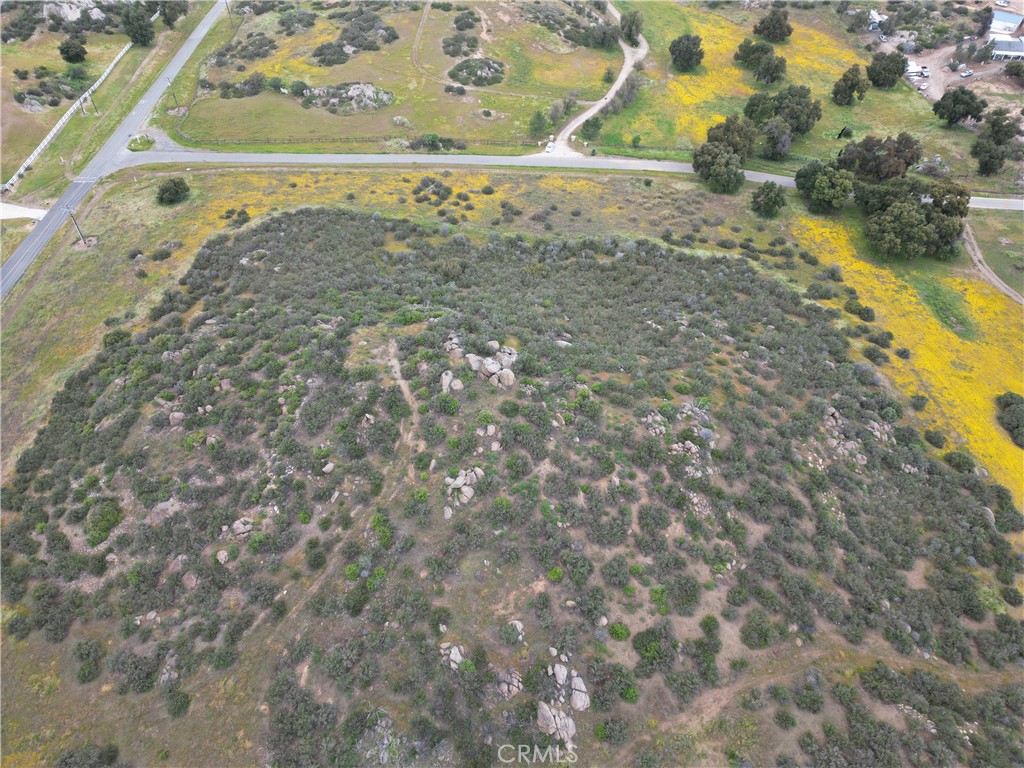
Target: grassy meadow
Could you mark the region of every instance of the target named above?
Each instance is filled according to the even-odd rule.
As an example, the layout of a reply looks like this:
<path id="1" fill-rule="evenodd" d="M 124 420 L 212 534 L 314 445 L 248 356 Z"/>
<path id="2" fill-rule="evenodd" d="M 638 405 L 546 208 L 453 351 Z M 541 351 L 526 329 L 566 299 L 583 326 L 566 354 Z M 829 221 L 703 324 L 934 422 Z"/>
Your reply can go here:
<path id="1" fill-rule="evenodd" d="M 986 262 L 1004 281 L 1019 292 L 1024 293 L 1024 223 L 1019 212 L 991 210 L 972 210 L 969 218 L 975 238 Z"/>
<path id="2" fill-rule="evenodd" d="M 464 96 L 444 93 L 448 70 L 460 60 L 443 54 L 441 39 L 454 34 L 453 11 L 404 10 L 385 14 L 384 21 L 397 30 L 400 38 L 376 51 L 360 52 L 345 63 L 327 68 L 315 65 L 309 56 L 314 48 L 337 37 L 337 22 L 320 17 L 313 27 L 288 36 L 279 33 L 276 13 L 245 17 L 237 28 L 235 19 L 222 18 L 175 81 L 175 92 L 183 102 L 198 96 L 184 120 L 166 113 L 175 106 L 168 96 L 161 105 L 158 124 L 170 133 L 180 127 L 174 138 L 188 145 L 201 145 L 212 140 L 241 139 L 229 146 L 259 151 L 261 142 L 289 139 L 289 150 L 324 149 L 312 140 L 339 137 L 402 137 L 410 139 L 432 132 L 493 149 L 487 142 L 520 142 L 526 139 L 529 120 L 535 109 L 546 111 L 551 101 L 577 91 L 582 99 L 599 99 L 606 87 L 601 78 L 606 68 L 619 69 L 622 52 L 572 48 L 547 29 L 519 17 L 513 7 L 494 3 L 473 5 L 482 20 L 468 33 L 479 37 L 482 53 L 506 64 L 506 79 L 493 87 L 469 88 Z M 298 79 L 314 87 L 347 82 L 370 82 L 395 94 L 393 103 L 383 109 L 348 115 L 334 115 L 317 108 L 304 109 L 296 97 L 267 91 L 245 99 L 221 99 L 217 92 L 199 92 L 197 79 L 236 82 L 257 71 L 288 83 Z M 249 62 L 242 73 L 233 64 L 217 69 L 210 57 L 234 37 L 243 37 L 253 32 L 262 32 L 273 38 L 279 47 L 267 57 Z M 387 151 L 395 146 L 339 142 L 330 144 L 333 149 Z M 510 147 L 504 151 L 522 152 L 524 147 Z"/>
<path id="3" fill-rule="evenodd" d="M 44 66 L 54 73 L 64 72 L 68 66 L 59 55 L 58 46 L 67 37 L 62 33 L 52 33 L 41 28 L 29 40 L 0 45 L 0 111 L 4 116 L 0 130 L 2 134 L 0 160 L 0 175 L 5 183 L 71 106 L 73 100 L 64 99 L 56 106 L 43 106 L 41 110 L 33 112 L 15 102 L 14 93 L 32 87 L 36 80 L 32 73 L 34 67 Z M 126 35 L 89 34 L 85 43 L 88 53 L 85 64 L 90 84 L 98 78 L 128 41 Z M 20 80 L 12 73 L 16 69 L 29 70 L 28 80 Z"/>
<path id="4" fill-rule="evenodd" d="M 34 225 L 33 221 L 29 219 L 7 219 L 0 222 L 0 264 L 5 262 L 29 233 Z"/>

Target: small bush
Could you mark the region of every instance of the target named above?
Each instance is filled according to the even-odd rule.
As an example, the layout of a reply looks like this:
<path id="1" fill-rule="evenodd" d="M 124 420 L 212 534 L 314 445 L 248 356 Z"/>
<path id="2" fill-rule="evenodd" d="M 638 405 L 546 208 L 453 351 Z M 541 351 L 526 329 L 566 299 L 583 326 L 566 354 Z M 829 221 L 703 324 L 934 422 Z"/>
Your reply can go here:
<path id="1" fill-rule="evenodd" d="M 781 709 L 776 712 L 774 719 L 774 723 L 784 730 L 789 730 L 796 726 L 797 721 L 794 715 L 789 710 Z"/>
<path id="2" fill-rule="evenodd" d="M 945 454 L 944 459 L 952 468 L 960 472 L 972 472 L 975 467 L 975 462 L 970 456 L 964 453 L 955 451 L 952 451 Z"/>
<path id="3" fill-rule="evenodd" d="M 190 188 L 184 178 L 180 177 L 175 177 L 166 180 L 159 186 L 157 197 L 157 203 L 165 205 L 170 205 L 184 200 L 189 196 Z"/>
<path id="4" fill-rule="evenodd" d="M 626 625 L 621 623 L 613 623 L 608 627 L 609 634 L 612 638 L 618 641 L 626 641 L 630 636 L 630 631 Z"/>

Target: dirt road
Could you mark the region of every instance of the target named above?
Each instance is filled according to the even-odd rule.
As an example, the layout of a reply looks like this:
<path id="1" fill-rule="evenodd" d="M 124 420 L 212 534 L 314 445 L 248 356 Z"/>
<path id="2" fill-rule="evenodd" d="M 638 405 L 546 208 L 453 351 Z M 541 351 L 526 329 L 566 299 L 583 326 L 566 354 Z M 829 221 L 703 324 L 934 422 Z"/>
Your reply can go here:
<path id="1" fill-rule="evenodd" d="M 967 251 L 974 265 L 984 277 L 988 281 L 998 290 L 1019 304 L 1024 305 L 1024 296 L 1003 281 L 987 264 L 975 239 L 970 224 L 966 222 L 963 238 Z"/>

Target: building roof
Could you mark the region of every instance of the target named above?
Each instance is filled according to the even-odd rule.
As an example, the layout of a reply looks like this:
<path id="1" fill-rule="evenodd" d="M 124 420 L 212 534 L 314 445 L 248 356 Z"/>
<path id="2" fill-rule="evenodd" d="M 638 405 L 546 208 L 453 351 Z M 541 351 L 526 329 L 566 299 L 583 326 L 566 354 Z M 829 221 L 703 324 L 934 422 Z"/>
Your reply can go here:
<path id="1" fill-rule="evenodd" d="M 997 33 L 1010 33 L 1016 30 L 1024 21 L 1024 16 L 1001 10 L 994 10 L 990 31 Z"/>
<path id="2" fill-rule="evenodd" d="M 997 10 L 999 9 L 993 11 L 993 21 L 997 21 L 1009 24 L 1019 25 L 1022 22 L 1024 22 L 1024 16 L 1004 10 Z"/>
<path id="3" fill-rule="evenodd" d="M 1024 53 L 1024 39 L 1016 38 L 1018 39 L 1007 38 L 1005 39 L 996 39 L 991 41 L 994 47 L 994 53 Z"/>

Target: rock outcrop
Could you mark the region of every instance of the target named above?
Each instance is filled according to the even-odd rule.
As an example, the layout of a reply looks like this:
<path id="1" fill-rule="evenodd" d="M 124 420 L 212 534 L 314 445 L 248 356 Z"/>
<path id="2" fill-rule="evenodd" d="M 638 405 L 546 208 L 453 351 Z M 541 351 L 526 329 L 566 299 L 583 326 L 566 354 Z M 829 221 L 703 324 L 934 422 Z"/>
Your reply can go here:
<path id="1" fill-rule="evenodd" d="M 576 726 L 571 714 L 557 706 L 553 707 L 542 701 L 538 703 L 537 725 L 541 731 L 564 742 L 571 751 L 574 747 L 572 740 L 576 733 Z"/>
<path id="2" fill-rule="evenodd" d="M 447 477 L 444 481 L 447 487 L 447 494 L 450 502 L 456 506 L 468 503 L 475 495 L 474 485 L 484 476 L 484 471 L 480 466 L 467 470 L 460 470 L 456 477 Z M 446 514 L 446 519 L 450 516 Z"/>
<path id="3" fill-rule="evenodd" d="M 521 674 L 514 668 L 498 671 L 496 686 L 499 693 L 503 698 L 507 700 L 512 698 L 522 691 L 523 685 Z"/>
<path id="4" fill-rule="evenodd" d="M 443 642 L 440 646 L 440 652 L 446 664 L 453 670 L 458 670 L 462 662 L 466 660 L 466 651 L 464 647 L 448 642 Z"/>

